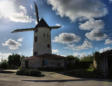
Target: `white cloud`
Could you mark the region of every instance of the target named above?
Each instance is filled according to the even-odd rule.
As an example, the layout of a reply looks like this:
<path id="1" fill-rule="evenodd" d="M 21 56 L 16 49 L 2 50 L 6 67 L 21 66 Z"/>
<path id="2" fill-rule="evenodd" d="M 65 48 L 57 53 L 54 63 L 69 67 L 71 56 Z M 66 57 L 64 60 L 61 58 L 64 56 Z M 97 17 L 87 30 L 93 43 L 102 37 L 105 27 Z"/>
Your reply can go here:
<path id="1" fill-rule="evenodd" d="M 11 50 L 15 50 L 19 49 L 19 48 L 21 45 L 22 40 L 19 38 L 18 41 L 11 39 L 9 39 L 3 43 L 1 44 L 4 46 L 10 47 L 8 48 Z"/>
<path id="2" fill-rule="evenodd" d="M 21 42 L 23 41 L 23 38 L 20 38 L 16 41 Z"/>
<path id="3" fill-rule="evenodd" d="M 60 24 L 56 24 L 56 26 L 62 26 Z"/>
<path id="4" fill-rule="evenodd" d="M 110 39 L 106 39 L 105 42 L 105 44 L 112 44 L 112 40 Z"/>
<path id="5" fill-rule="evenodd" d="M 111 4 L 112 2 L 112 0 L 108 0 L 110 1 Z"/>
<path id="6" fill-rule="evenodd" d="M 62 17 L 67 16 L 65 17 L 69 17 L 72 21 L 78 18 L 83 17 L 87 18 L 100 17 L 104 16 L 108 13 L 107 9 L 103 3 L 99 0 L 47 0 L 48 2 L 48 4 L 52 5 L 52 9 L 58 12 L 56 13 L 58 14 Z"/>
<path id="7" fill-rule="evenodd" d="M 85 30 L 89 30 L 91 31 L 85 34 L 85 35 L 88 39 L 93 40 L 99 41 L 104 39 L 108 36 L 106 34 L 101 31 L 104 27 L 104 22 L 101 20 L 96 20 L 93 18 L 97 18 L 105 16 L 108 12 L 108 11 L 105 5 L 99 0 L 47 0 L 48 2 L 48 4 L 52 5 L 52 9 L 56 11 L 57 11 L 58 14 L 63 17 L 65 16 L 70 18 L 73 21 L 78 18 L 81 19 L 79 18 L 83 19 L 87 19 L 89 20 L 79 25 L 80 29 Z"/>
<path id="8" fill-rule="evenodd" d="M 96 29 L 92 30 L 92 31 L 85 34 L 85 35 L 88 39 L 93 40 L 99 41 L 103 40 L 108 36 L 106 34 L 102 32 L 98 29 Z"/>
<path id="9" fill-rule="evenodd" d="M 25 7 L 21 5 L 17 8 L 17 6 L 15 6 L 14 0 L 9 1 L 11 0 L 1 0 L 0 3 L 0 18 L 4 18 L 14 22 L 21 22 L 26 23 L 27 22 L 31 22 L 34 20 L 27 15 L 27 11 Z"/>
<path id="10" fill-rule="evenodd" d="M 76 50 L 76 51 L 88 49 L 93 47 L 92 46 L 91 42 L 90 42 L 87 40 L 86 40 L 81 44 L 83 45 L 78 45 L 78 46 L 71 44 L 70 44 L 66 47 L 69 49 Z"/>
<path id="11" fill-rule="evenodd" d="M 89 21 L 84 22 L 86 23 L 81 23 L 79 27 L 81 30 L 88 30 L 99 29 L 103 29 L 104 27 L 104 22 L 101 20 L 96 20 L 92 18 L 90 19 L 89 20 Z"/>
<path id="12" fill-rule="evenodd" d="M 90 40 L 94 40 L 98 41 L 103 40 L 108 36 L 106 34 L 102 32 L 102 30 L 104 27 L 104 22 L 101 20 L 97 20 L 90 18 L 92 19 L 90 19 L 84 23 L 80 24 L 80 26 L 79 26 L 81 30 L 90 30 L 90 32 L 88 32 L 84 35 Z"/>
<path id="13" fill-rule="evenodd" d="M 12 54 L 10 53 L 4 53 L 0 52 L 0 63 L 2 59 L 3 60 L 7 60 L 8 56 Z"/>
<path id="14" fill-rule="evenodd" d="M 61 26 L 62 29 L 63 27 L 65 26 L 57 23 L 56 26 Z"/>
<path id="15" fill-rule="evenodd" d="M 56 54 L 60 51 L 58 49 L 54 49 L 53 48 L 52 53 Z"/>
<path id="16" fill-rule="evenodd" d="M 66 44 L 70 43 L 79 42 L 81 38 L 75 34 L 73 33 L 62 33 L 60 34 L 54 38 L 53 42 L 61 43 Z"/>
<path id="17" fill-rule="evenodd" d="M 99 50 L 100 53 L 104 52 L 108 50 L 111 50 L 112 48 L 110 47 L 106 47 Z"/>
<path id="18" fill-rule="evenodd" d="M 86 54 L 88 53 L 82 53 L 76 52 L 72 55 L 76 57 L 80 57 L 80 58 L 88 55 Z"/>

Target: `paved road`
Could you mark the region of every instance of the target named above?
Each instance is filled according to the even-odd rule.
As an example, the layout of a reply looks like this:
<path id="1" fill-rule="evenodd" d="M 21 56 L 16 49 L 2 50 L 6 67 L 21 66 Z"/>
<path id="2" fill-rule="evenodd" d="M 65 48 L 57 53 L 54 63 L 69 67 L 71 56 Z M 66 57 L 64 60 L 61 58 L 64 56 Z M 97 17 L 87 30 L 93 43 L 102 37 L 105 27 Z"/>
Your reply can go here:
<path id="1" fill-rule="evenodd" d="M 81 78 L 71 77 L 56 73 L 52 72 L 42 72 L 47 76 L 43 77 L 35 77 L 23 76 L 19 76 L 14 73 L 6 73 L 8 74 L 4 73 L 0 73 L 0 86 L 112 86 L 112 81 L 107 80 L 103 80 L 102 78 L 102 80 L 88 79 Z"/>

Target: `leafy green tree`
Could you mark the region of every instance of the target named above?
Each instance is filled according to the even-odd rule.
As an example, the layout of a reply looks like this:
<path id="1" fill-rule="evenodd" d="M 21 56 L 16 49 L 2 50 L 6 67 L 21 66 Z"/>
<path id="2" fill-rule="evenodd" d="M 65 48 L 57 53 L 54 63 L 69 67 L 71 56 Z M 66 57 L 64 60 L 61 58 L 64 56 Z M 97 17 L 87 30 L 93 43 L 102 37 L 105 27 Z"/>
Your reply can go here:
<path id="1" fill-rule="evenodd" d="M 87 55 L 89 56 L 85 56 L 80 59 L 81 62 L 93 62 L 94 56 L 92 55 Z"/>
<path id="2" fill-rule="evenodd" d="M 21 56 L 17 54 L 12 54 L 14 55 L 9 55 L 8 60 L 8 64 L 11 66 L 15 67 L 19 67 L 21 64 Z"/>
<path id="3" fill-rule="evenodd" d="M 7 69 L 8 68 L 8 64 L 7 60 L 2 60 L 0 63 L 0 68 Z"/>
<path id="4" fill-rule="evenodd" d="M 72 69 L 76 67 L 76 66 L 79 62 L 79 58 L 77 57 L 75 57 L 71 55 L 69 56 L 67 56 L 66 59 L 66 64 L 67 68 Z"/>
<path id="5" fill-rule="evenodd" d="M 77 57 L 75 57 L 71 55 L 70 55 L 66 57 L 66 60 L 71 61 L 76 61 L 74 62 L 79 61 L 79 58 Z"/>

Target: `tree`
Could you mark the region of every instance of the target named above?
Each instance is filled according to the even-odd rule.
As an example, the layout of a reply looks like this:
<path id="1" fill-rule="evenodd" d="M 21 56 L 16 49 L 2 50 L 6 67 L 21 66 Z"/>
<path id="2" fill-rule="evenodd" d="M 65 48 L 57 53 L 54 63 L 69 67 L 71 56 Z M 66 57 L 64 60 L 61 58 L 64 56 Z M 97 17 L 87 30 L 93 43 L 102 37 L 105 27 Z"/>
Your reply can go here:
<path id="1" fill-rule="evenodd" d="M 79 62 L 79 58 L 77 57 L 75 57 L 71 55 L 69 56 L 67 56 L 66 59 L 66 64 L 67 68 L 72 69 L 76 67 L 76 66 Z"/>
<path id="2" fill-rule="evenodd" d="M 67 55 L 66 60 L 71 61 L 76 61 L 74 62 L 79 61 L 79 58 L 77 57 L 75 57 L 71 55 L 69 56 L 68 57 Z"/>
<path id="3" fill-rule="evenodd" d="M 94 56 L 92 55 L 87 55 L 89 56 L 85 56 L 80 59 L 81 62 L 93 62 Z"/>
<path id="4" fill-rule="evenodd" d="M 7 69 L 8 68 L 8 64 L 7 60 L 2 60 L 0 63 L 0 68 Z"/>
<path id="5" fill-rule="evenodd" d="M 19 67 L 21 64 L 21 56 L 17 54 L 12 54 L 14 55 L 9 55 L 8 60 L 8 64 L 13 67 Z"/>

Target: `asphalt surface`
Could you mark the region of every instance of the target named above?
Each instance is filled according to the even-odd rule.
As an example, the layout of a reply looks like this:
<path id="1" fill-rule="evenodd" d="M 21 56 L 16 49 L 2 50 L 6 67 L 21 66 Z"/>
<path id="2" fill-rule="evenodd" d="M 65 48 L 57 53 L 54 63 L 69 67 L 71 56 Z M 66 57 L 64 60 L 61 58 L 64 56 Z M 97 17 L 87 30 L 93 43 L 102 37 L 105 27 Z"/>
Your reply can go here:
<path id="1" fill-rule="evenodd" d="M 112 86 L 112 82 L 111 80 L 99 79 L 91 79 L 83 78 L 71 77 L 57 73 L 51 72 L 43 72 L 44 75 L 45 73 L 45 76 L 43 77 L 37 77 L 23 76 L 19 76 L 12 72 L 15 72 L 15 69 L 14 71 L 10 70 L 7 71 L 9 72 L 4 73 L 0 73 L 0 86 Z"/>

